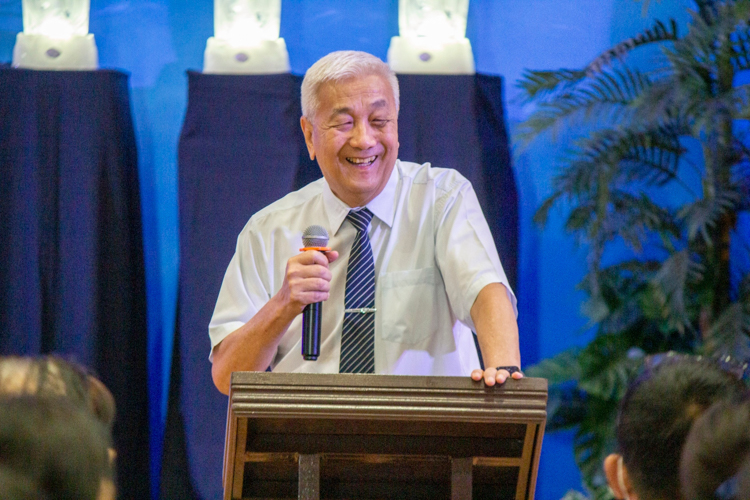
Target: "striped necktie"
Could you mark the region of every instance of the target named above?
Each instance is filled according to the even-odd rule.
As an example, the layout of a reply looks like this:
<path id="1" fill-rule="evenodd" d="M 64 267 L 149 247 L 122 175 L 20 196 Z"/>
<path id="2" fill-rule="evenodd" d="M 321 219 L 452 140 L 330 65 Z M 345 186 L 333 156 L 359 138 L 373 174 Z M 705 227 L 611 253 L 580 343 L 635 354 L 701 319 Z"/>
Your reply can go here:
<path id="1" fill-rule="evenodd" d="M 350 211 L 347 218 L 358 231 L 353 243 L 348 264 L 345 297 L 345 311 L 343 327 L 340 364 L 339 373 L 374 373 L 374 367 L 375 273 L 373 256 L 367 230 L 373 215 L 367 208 L 356 211 Z"/>

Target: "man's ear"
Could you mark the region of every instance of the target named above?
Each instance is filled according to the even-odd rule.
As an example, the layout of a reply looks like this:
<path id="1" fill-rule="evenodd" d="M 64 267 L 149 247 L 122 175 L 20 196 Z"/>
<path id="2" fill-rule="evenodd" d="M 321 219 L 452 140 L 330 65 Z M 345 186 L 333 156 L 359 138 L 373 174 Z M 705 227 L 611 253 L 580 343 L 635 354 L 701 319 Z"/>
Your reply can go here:
<path id="1" fill-rule="evenodd" d="M 312 137 L 313 133 L 313 123 L 304 116 L 302 116 L 300 120 L 300 124 L 304 135 L 306 144 L 311 160 L 315 160 L 315 153 L 313 145 Z"/>
<path id="2" fill-rule="evenodd" d="M 628 499 L 633 500 L 635 496 L 632 489 L 626 466 L 622 465 L 622 478 L 618 477 L 618 463 L 622 460 L 622 456 L 618 454 L 610 454 L 605 458 L 603 466 L 605 474 L 608 484 L 616 499 Z"/>

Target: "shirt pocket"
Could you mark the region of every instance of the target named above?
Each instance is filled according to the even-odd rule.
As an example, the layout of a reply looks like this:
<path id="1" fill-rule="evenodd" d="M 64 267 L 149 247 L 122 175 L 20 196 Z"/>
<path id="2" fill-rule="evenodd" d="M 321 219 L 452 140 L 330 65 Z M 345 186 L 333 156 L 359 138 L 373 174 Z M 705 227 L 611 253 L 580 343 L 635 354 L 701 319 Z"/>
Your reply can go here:
<path id="1" fill-rule="evenodd" d="M 379 278 L 380 300 L 378 307 L 382 322 L 381 336 L 384 340 L 409 345 L 418 344 L 433 335 L 438 329 L 439 316 L 434 309 L 438 303 L 437 296 L 441 289 L 439 272 L 434 268 L 424 268 L 420 269 L 382 274 Z"/>

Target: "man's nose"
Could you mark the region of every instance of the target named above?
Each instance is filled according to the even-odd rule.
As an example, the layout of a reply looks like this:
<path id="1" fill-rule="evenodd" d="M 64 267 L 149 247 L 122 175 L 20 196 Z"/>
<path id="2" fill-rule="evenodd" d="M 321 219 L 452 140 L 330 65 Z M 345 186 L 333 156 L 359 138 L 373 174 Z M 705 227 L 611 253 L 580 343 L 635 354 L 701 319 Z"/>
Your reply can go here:
<path id="1" fill-rule="evenodd" d="M 365 150 L 375 146 L 377 142 L 375 138 L 373 129 L 367 121 L 362 121 L 353 128 L 350 143 L 352 147 Z"/>

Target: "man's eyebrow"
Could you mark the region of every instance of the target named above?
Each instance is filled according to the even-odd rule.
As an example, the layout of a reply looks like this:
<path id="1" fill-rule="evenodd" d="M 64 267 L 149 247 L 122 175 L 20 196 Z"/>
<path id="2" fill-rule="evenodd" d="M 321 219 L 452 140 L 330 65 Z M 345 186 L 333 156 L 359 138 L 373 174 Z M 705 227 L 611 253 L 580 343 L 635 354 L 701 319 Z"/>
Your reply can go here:
<path id="1" fill-rule="evenodd" d="M 338 108 L 334 108 L 329 118 L 333 118 L 339 115 L 346 114 L 351 114 L 351 107 L 342 107 Z M 378 109 L 382 108 L 387 107 L 388 103 L 387 103 L 386 99 L 380 99 L 375 101 L 370 105 L 371 109 Z"/>
<path id="2" fill-rule="evenodd" d="M 347 107 L 340 107 L 342 108 L 337 108 L 333 109 L 332 114 L 331 112 L 330 118 L 333 118 L 339 115 L 346 114 L 351 114 L 351 108 Z"/>

